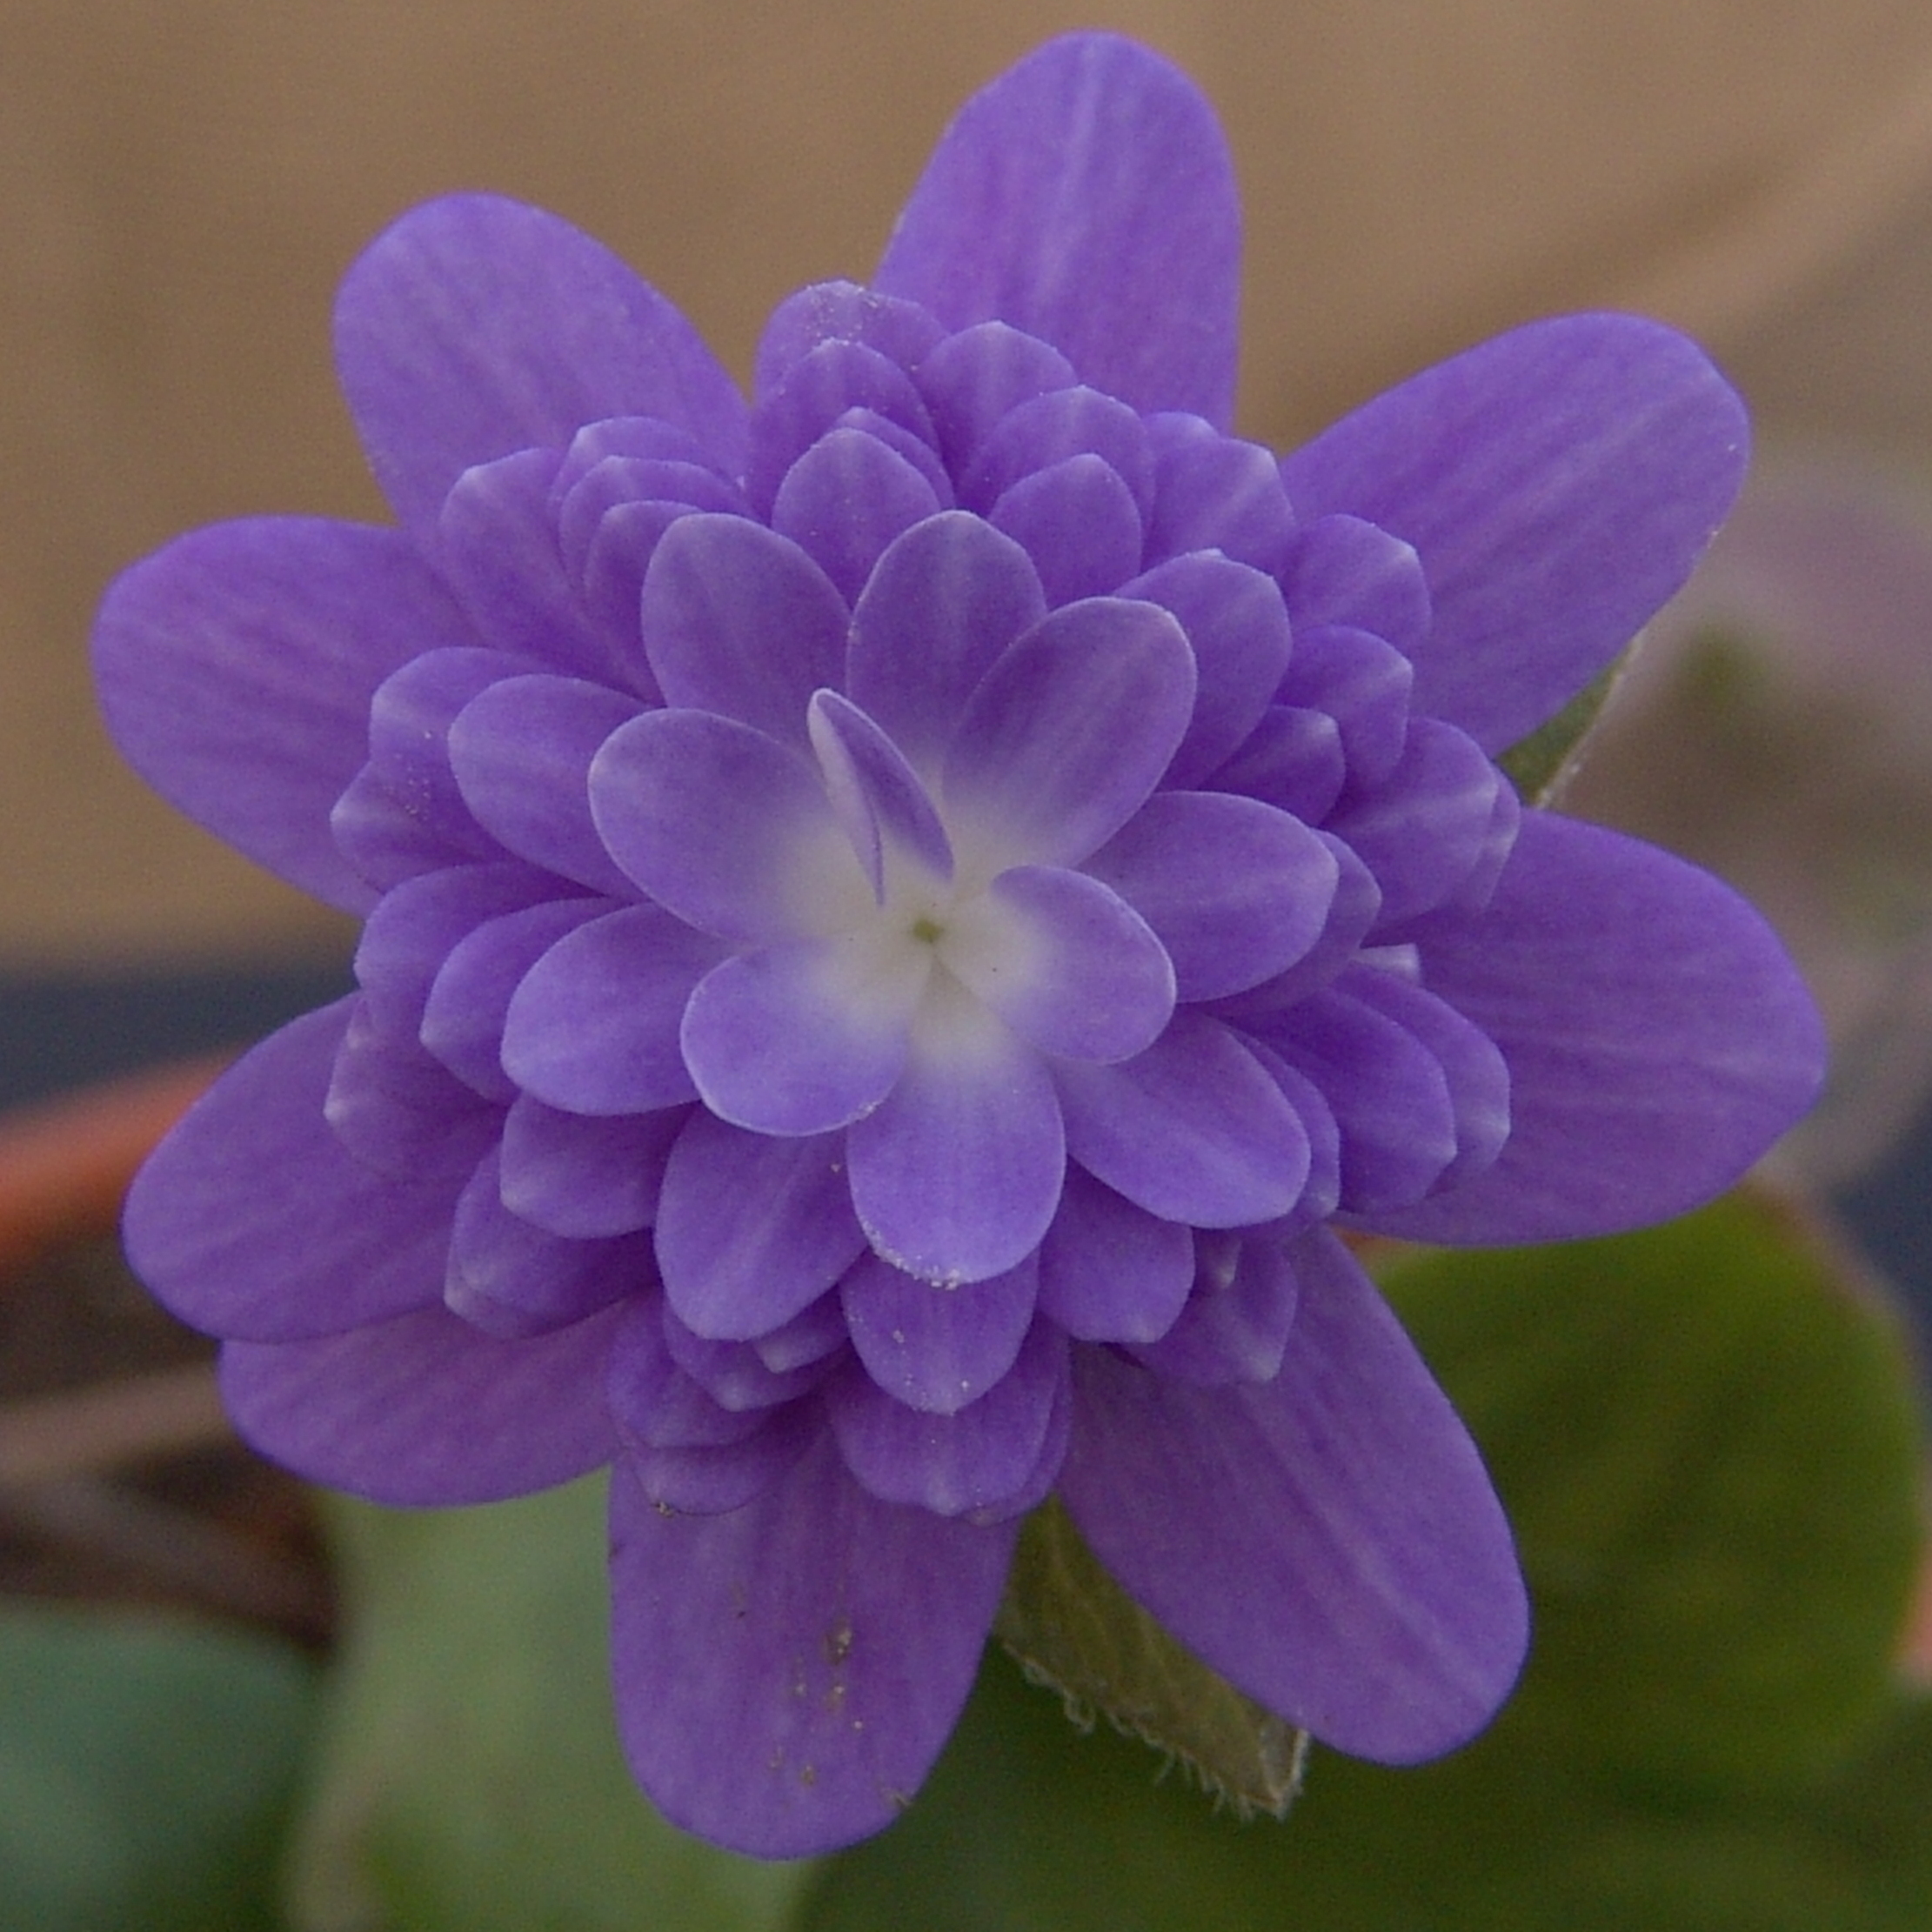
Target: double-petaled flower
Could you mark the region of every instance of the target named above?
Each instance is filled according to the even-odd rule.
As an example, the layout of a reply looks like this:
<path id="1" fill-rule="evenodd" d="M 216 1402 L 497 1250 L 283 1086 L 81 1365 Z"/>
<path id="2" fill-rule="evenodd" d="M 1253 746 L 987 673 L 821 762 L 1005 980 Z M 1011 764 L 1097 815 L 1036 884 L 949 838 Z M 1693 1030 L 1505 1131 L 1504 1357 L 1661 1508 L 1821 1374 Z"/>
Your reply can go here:
<path id="1" fill-rule="evenodd" d="M 1344 1750 L 1401 1762 L 1445 1750 L 1487 1720 L 1521 1662 L 1526 1606 L 1507 1531 L 1474 1447 L 1334 1227 L 1478 1243 L 1592 1234 L 1672 1213 L 1725 1187 L 1808 1102 L 1821 1057 L 1812 1006 L 1756 915 L 1708 877 L 1628 838 L 1521 808 L 1492 759 L 1588 684 L 1682 579 L 1731 499 L 1745 458 L 1740 406 L 1695 348 L 1661 326 L 1598 315 L 1528 327 L 1408 382 L 1284 461 L 1230 434 L 1239 225 L 1227 157 L 1207 104 L 1171 67 L 1124 41 L 1056 41 L 972 102 L 939 148 L 868 286 L 820 284 L 782 303 L 763 338 L 752 408 L 672 305 L 564 223 L 498 198 L 451 198 L 406 216 L 351 271 L 337 313 L 342 381 L 398 529 L 269 518 L 186 536 L 113 586 L 95 640 L 104 706 L 129 758 L 184 809 L 290 879 L 367 918 L 355 996 L 295 1024 L 239 1062 L 154 1157 L 130 1203 L 130 1253 L 169 1305 L 224 1340 L 224 1386 L 246 1434 L 311 1477 L 402 1504 L 503 1498 L 611 1464 L 616 1696 L 636 1773 L 672 1819 L 753 1853 L 802 1854 L 876 1829 L 919 1783 L 966 1695 L 1024 1513 L 1053 1491 L 1125 1588 L 1251 1696 Z"/>

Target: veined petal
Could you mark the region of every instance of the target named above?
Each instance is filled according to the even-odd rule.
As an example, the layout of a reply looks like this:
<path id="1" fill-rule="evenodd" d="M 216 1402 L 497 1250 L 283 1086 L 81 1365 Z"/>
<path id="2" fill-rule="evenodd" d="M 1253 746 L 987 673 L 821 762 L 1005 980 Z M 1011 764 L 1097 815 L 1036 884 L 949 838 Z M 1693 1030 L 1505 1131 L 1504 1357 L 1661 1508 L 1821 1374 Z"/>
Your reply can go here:
<path id="1" fill-rule="evenodd" d="M 1069 1510 L 1102 1562 L 1177 1637 L 1250 1696 L 1334 1748 L 1381 1762 L 1414 1762 L 1454 1748 L 1485 1724 L 1512 1687 L 1527 1643 L 1528 1607 L 1507 1524 L 1474 1445 L 1394 1317 L 1339 1242 L 1318 1230 L 1294 1250 L 1302 1294 L 1282 1372 L 1268 1384 L 1198 1389 L 1153 1374 L 1104 1349 L 1079 1351 L 1075 1436 L 1060 1485 Z"/>
<path id="2" fill-rule="evenodd" d="M 1748 435 L 1742 404 L 1698 347 L 1661 324 L 1608 313 L 1563 318 L 1520 327 L 1412 378 L 1356 411 L 1283 463 L 1288 492 L 1306 518 L 1341 511 L 1366 518 L 1414 547 L 1426 573 L 1434 612 L 1430 642 L 1418 659 L 1418 706 L 1465 729 L 1491 754 L 1507 747 L 1551 715 L 1617 654 L 1683 582 L 1728 509 L 1744 473 Z"/>
<path id="3" fill-rule="evenodd" d="M 389 1180 L 351 1160 L 327 1126 L 322 1110 L 337 1053 L 357 1000 L 351 998 L 303 1017 L 250 1051 L 195 1103 L 140 1170 L 129 1196 L 122 1229 L 130 1261 L 156 1295 L 184 1322 L 224 1336 L 276 1342 L 329 1334 L 436 1303 L 461 1175 L 431 1182 Z"/>
<path id="4" fill-rule="evenodd" d="M 1240 224 L 1231 164 L 1212 109 L 1185 76 L 1147 50 L 1114 35 L 1080 34 L 1056 39 L 1002 76 L 966 105 L 941 141 L 905 210 L 873 280 L 879 290 L 920 302 L 951 329 L 996 318 L 1045 338 L 1068 356 L 1084 380 L 1141 410 L 1188 409 L 1225 429 L 1233 411 Z"/>
<path id="5" fill-rule="evenodd" d="M 625 1312 L 620 1303 L 570 1327 L 514 1342 L 488 1337 L 439 1305 L 324 1339 L 272 1343 L 230 1341 L 219 1365 L 223 1395 L 238 1429 L 259 1451 L 305 1477 L 393 1507 L 451 1506 L 505 1500 L 567 1481 L 609 1462 L 618 1446 L 600 1393 L 613 1328 Z"/>
<path id="6" fill-rule="evenodd" d="M 1819 1017 L 1795 969 L 1762 919 L 1725 885 L 1680 859 L 1614 832 L 1542 812 L 1528 812 L 1487 912 L 1477 919 L 1441 920 L 1423 946 L 1424 985 L 1494 1041 L 1509 1069 L 1511 1134 L 1494 1166 L 1433 1201 L 1375 1219 L 1375 1226 L 1421 1240 L 1491 1244 L 1565 1239 L 1616 1232 L 1682 1213 L 1729 1187 L 1810 1104 L 1822 1080 L 1824 1047 Z"/>
<path id="7" fill-rule="evenodd" d="M 959 850 L 962 820 L 1006 864 L 1076 865 L 1121 826 L 1151 793 L 1186 730 L 1194 698 L 1195 666 L 1185 636 L 1173 617 L 1147 603 L 1096 598 L 1055 612 L 1012 645 L 981 679 L 946 760 L 944 805 Z"/>
<path id="8" fill-rule="evenodd" d="M 882 1103 L 846 1131 L 852 1202 L 875 1252 L 912 1274 L 944 1285 L 981 1280 L 1017 1267 L 1040 1243 L 1058 1203 L 1065 1157 L 1060 1112 L 1051 1079 L 1038 1053 L 969 996 L 936 979 L 919 1013 L 904 1073 Z"/>
<path id="9" fill-rule="evenodd" d="M 619 1725 L 633 1773 L 668 1819 L 715 1842 L 762 1858 L 806 1855 L 840 1847 L 890 1822 L 922 1782 L 965 1703 L 1003 1586 L 1018 1526 L 982 1528 L 873 1499 L 850 1477 L 827 1434 L 770 1489 L 738 1511 L 706 1516 L 660 1514 L 622 1465 L 613 1474 L 612 1498 L 612 1657 Z"/>
<path id="10" fill-rule="evenodd" d="M 110 589 L 95 625 L 92 650 L 102 705 L 115 741 L 134 768 L 183 812 L 288 881 L 344 910 L 365 912 L 376 897 L 333 842 L 330 811 L 367 759 L 370 699 L 391 672 L 419 654 L 476 641 L 451 596 L 397 532 L 322 519 L 264 518 L 217 525 L 184 537 L 124 573 Z"/>
<path id="11" fill-rule="evenodd" d="M 832 1287 L 866 1248 L 865 1237 L 853 1213 L 841 1134 L 780 1138 L 746 1133 L 699 1109 L 693 1111 L 672 1149 L 657 1211 L 657 1248 L 669 1300 L 682 1320 L 697 1334 L 719 1340 L 756 1340 L 784 1327 Z"/>
<path id="12" fill-rule="evenodd" d="M 692 434 L 727 475 L 744 463 L 746 412 L 730 378 L 679 311 L 606 250 L 555 216 L 495 196 L 461 195 L 431 203 L 404 216 L 370 246 L 345 277 L 336 306 L 336 351 L 341 380 L 377 478 L 405 525 L 433 540 L 437 518 L 451 485 L 468 468 L 531 446 L 565 447 L 582 425 L 620 416 L 662 417 Z"/>
<path id="13" fill-rule="evenodd" d="M 916 1278 L 872 1254 L 863 1257 L 840 1282 L 840 1295 L 853 1346 L 871 1380 L 897 1402 L 926 1414 L 952 1414 L 975 1401 L 1008 1372 L 1032 1325 L 1039 1284 L 1039 1266 L 1032 1256 L 1001 1275 L 947 1289 Z"/>

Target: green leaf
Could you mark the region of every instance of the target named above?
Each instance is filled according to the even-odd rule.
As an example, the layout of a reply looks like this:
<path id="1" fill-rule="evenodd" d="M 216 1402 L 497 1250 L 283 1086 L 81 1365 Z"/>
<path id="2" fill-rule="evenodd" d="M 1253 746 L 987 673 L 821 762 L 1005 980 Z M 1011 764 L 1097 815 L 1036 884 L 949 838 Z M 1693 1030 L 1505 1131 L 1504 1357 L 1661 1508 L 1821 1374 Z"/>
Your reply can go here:
<path id="1" fill-rule="evenodd" d="M 1896 1324 L 1803 1224 L 1761 1196 L 1738 1196 L 1671 1227 L 1610 1240 L 1497 1253 L 1403 1253 L 1387 1271 L 1392 1295 L 1481 1441 L 1517 1528 L 1536 1603 L 1536 1643 L 1518 1697 L 1474 1745 L 1434 1765 L 1394 1771 L 1317 1751 L 1291 1817 L 1240 1824 L 1104 1728 L 1083 1737 L 996 1658 L 929 1786 L 891 1833 L 826 1862 L 803 1920 L 809 1932 L 968 1932 L 1007 1925 L 1076 1932 L 1902 1932 L 1932 1923 L 1932 1710 L 1898 1690 L 1890 1667 L 1918 1560 L 1919 1441 L 1911 1379 Z"/>
<path id="2" fill-rule="evenodd" d="M 1090 1725 L 1097 1710 L 1120 1728 L 1184 1762 L 1204 1788 L 1245 1815 L 1259 1810 L 1278 1818 L 1287 1815 L 1299 1786 L 1307 1736 L 1241 1695 L 1187 1649 L 1121 1590 L 1090 1551 L 1057 1500 L 1032 1514 L 1023 1531 L 995 1631 L 1032 1679 L 1058 1689 L 1076 1724 Z"/>
<path id="3" fill-rule="evenodd" d="M 0 1612 L 0 1929 L 11 1932 L 265 1932 L 276 1925 L 277 1872 L 288 1808 L 311 1728 L 315 1668 L 296 1653 L 267 1639 L 126 1614 L 33 1608 L 16 1603 Z"/>
<path id="4" fill-rule="evenodd" d="M 1515 786 L 1524 803 L 1532 806 L 1548 806 L 1558 799 L 1583 753 L 1586 741 L 1641 639 L 1634 640 L 1615 660 L 1548 720 L 1498 756 L 1496 762 Z"/>
<path id="5" fill-rule="evenodd" d="M 767 1932 L 784 1925 L 809 1867 L 762 1864 L 714 1849 L 666 1825 L 644 1800 L 625 1767 L 615 1734 L 609 1685 L 603 1481 L 598 1479 L 512 1504 L 427 1514 L 391 1512 L 338 1499 L 331 1507 L 347 1608 L 347 1643 L 334 1696 L 324 1775 L 304 1828 L 297 1868 L 294 1919 L 309 1932 Z"/>

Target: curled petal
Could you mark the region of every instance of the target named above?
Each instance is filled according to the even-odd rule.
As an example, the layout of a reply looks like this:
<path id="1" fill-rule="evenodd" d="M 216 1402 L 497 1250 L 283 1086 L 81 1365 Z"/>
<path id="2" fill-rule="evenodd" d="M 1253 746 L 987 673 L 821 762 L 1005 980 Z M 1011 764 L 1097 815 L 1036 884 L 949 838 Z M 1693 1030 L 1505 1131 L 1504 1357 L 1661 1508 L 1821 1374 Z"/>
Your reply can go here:
<path id="1" fill-rule="evenodd" d="M 885 901 L 887 852 L 909 858 L 934 880 L 951 881 L 954 859 L 946 830 L 921 780 L 889 737 L 858 707 L 835 692 L 821 690 L 812 699 L 807 725 L 829 799 L 871 882 L 875 899 Z"/>
<path id="2" fill-rule="evenodd" d="M 1003 1586 L 1018 1526 L 986 1528 L 874 1499 L 849 1476 L 829 1435 L 822 1435 L 776 1484 L 741 1509 L 709 1516 L 661 1514 L 622 1465 L 613 1474 L 611 1509 L 613 1668 L 619 1726 L 633 1773 L 671 1821 L 725 1847 L 765 1858 L 806 1855 L 842 1846 L 890 1822 L 922 1782 L 964 1705 Z"/>
<path id="3" fill-rule="evenodd" d="M 1528 1608 L 1507 1525 L 1474 1444 L 1386 1306 L 1340 1245 L 1319 1230 L 1295 1247 L 1302 1296 L 1280 1374 L 1267 1384 L 1200 1389 L 1153 1374 L 1104 1349 L 1079 1351 L 1075 1438 L 1061 1477 L 1061 1495 L 1095 1552 L 1125 1587 L 1183 1642 L 1256 1701 L 1339 1749 L 1387 1762 L 1414 1762 L 1454 1748 L 1488 1721 L 1512 1686 L 1526 1648 Z"/>
<path id="4" fill-rule="evenodd" d="M 997 318 L 1062 350 L 1085 380 L 1140 410 L 1188 409 L 1225 427 L 1233 410 L 1240 222 L 1231 164 L 1212 108 L 1181 73 L 1131 41 L 1090 33 L 1055 40 L 1006 73 L 966 104 L 943 138 L 906 205 L 873 280 L 879 289 L 918 301 L 953 329 Z"/>

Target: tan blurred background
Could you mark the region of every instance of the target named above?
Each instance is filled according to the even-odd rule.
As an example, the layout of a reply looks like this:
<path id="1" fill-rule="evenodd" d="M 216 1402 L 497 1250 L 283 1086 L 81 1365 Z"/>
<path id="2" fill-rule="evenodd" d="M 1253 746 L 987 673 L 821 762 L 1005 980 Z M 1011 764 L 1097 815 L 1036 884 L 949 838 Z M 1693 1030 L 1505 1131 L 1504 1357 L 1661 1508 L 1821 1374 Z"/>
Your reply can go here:
<path id="1" fill-rule="evenodd" d="M 549 205 L 608 241 L 683 306 L 741 375 L 765 311 L 802 281 L 868 271 L 930 144 L 963 96 L 1049 33 L 1074 23 L 1118 25 L 1177 57 L 1219 104 L 1235 150 L 1248 216 L 1243 427 L 1287 442 L 1402 373 L 1516 319 L 1593 304 L 1646 308 L 1703 334 L 1740 377 L 1768 434 L 1862 440 L 1911 463 L 1932 454 L 1932 14 L 1923 0 L 1219 0 L 1079 7 L 999 0 L 946 9 L 907 0 L 9 0 L 0 37 L 0 973 L 339 951 L 339 926 L 178 820 L 120 768 L 93 719 L 84 651 L 91 606 L 110 575 L 182 528 L 224 516 L 280 510 L 380 515 L 331 384 L 326 324 L 332 286 L 361 244 L 404 207 L 445 189 L 489 186 Z"/>

